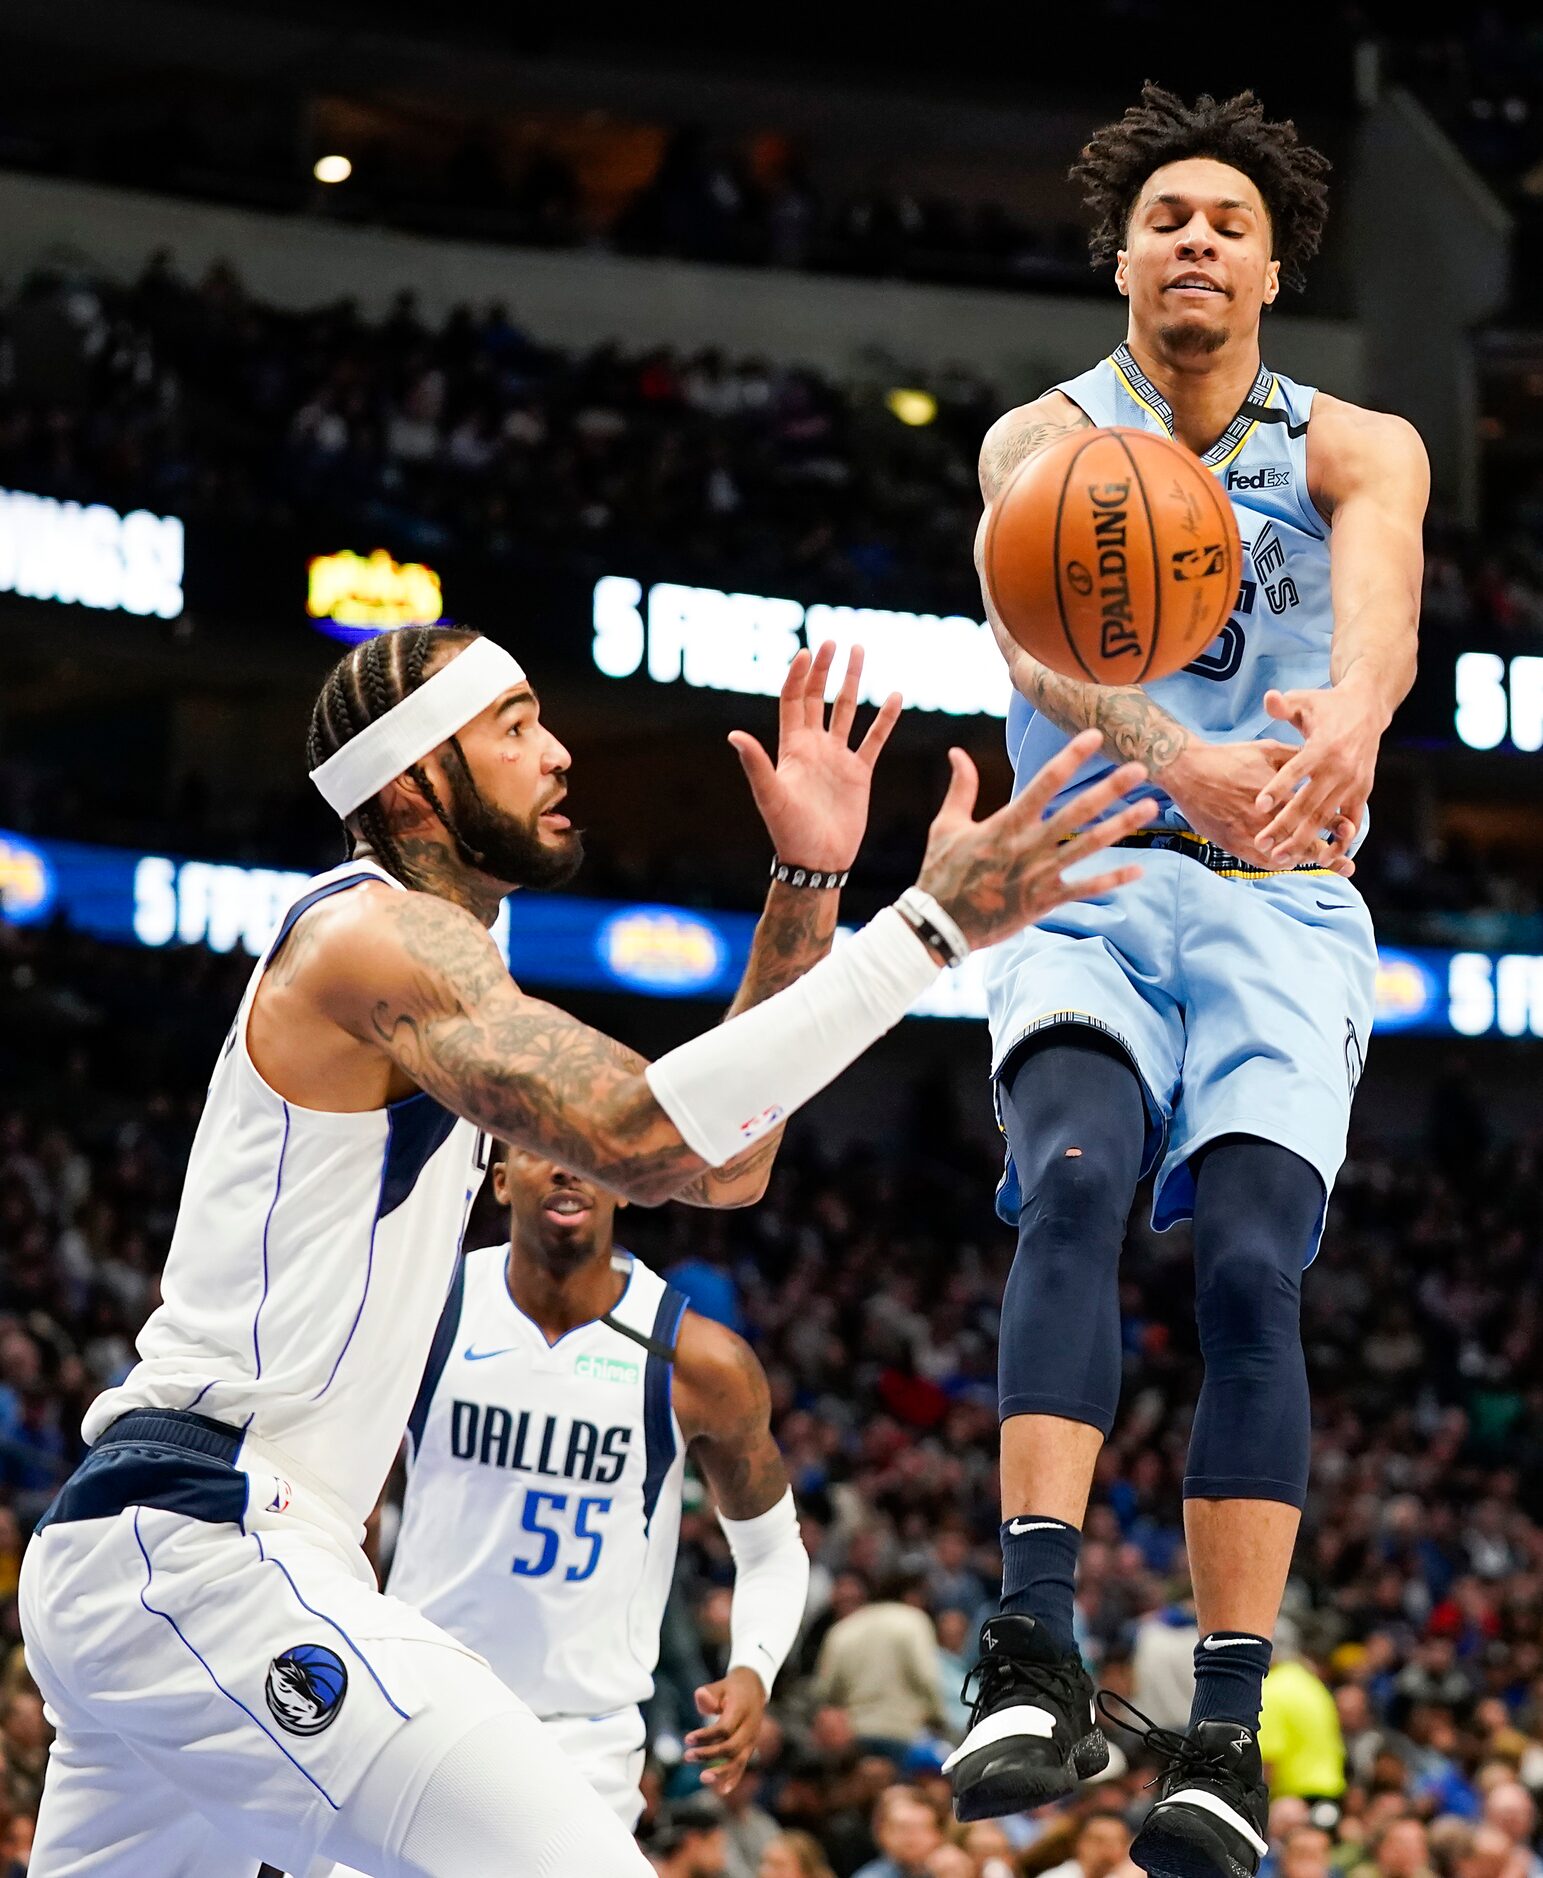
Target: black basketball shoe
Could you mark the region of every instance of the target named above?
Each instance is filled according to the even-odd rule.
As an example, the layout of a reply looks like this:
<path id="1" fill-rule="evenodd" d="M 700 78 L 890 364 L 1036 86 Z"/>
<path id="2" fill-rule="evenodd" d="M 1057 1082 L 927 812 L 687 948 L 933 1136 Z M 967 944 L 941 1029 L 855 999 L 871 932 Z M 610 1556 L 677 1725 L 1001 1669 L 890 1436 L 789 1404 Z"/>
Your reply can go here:
<path id="1" fill-rule="evenodd" d="M 971 1681 L 977 1681 L 967 1735 L 942 1768 L 951 1781 L 956 1815 L 961 1822 L 1000 1816 L 1034 1807 L 1070 1791 L 1077 1782 L 1105 1770 L 1109 1752 L 1094 1709 L 1092 1683 L 1076 1651 L 1063 1655 L 1055 1650 L 1032 1617 L 1003 1614 L 982 1625 L 979 1659 L 966 1678 L 963 1694 L 969 1700 Z"/>
<path id="2" fill-rule="evenodd" d="M 1243 1724 L 1218 1720 L 1201 1721 L 1185 1733 L 1158 1727 L 1122 1698 L 1100 1692 L 1099 1707 L 1109 1721 L 1127 1727 L 1112 1711 L 1111 1700 L 1137 1717 L 1146 1747 L 1166 1763 L 1156 1781 L 1158 1795 L 1131 1847 L 1132 1860 L 1154 1878 L 1255 1878 L 1267 1849 L 1268 1796 L 1255 1732 Z"/>

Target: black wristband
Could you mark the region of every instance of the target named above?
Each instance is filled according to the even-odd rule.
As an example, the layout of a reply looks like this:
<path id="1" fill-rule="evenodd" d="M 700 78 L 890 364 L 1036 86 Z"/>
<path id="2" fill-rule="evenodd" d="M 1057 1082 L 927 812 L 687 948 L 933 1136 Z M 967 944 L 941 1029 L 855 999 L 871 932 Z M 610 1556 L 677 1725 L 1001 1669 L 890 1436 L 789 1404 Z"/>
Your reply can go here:
<path id="1" fill-rule="evenodd" d="M 773 854 L 769 878 L 778 883 L 801 889 L 830 890 L 843 888 L 847 883 L 850 871 L 821 871 L 792 866 Z"/>

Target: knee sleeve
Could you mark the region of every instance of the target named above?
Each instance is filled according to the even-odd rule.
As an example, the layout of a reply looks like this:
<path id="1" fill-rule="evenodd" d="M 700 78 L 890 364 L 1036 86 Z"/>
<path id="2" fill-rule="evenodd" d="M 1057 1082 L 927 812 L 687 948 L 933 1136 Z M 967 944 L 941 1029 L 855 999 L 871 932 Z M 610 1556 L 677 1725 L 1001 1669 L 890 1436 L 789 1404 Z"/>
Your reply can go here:
<path id="1" fill-rule="evenodd" d="M 1004 1072 L 1000 1104 L 1023 1199 L 1018 1222 L 1018 1246 L 1004 1298 L 999 1348 L 1000 1415 L 1047 1414 L 1085 1422 L 1109 1433 L 1118 1403 L 1121 1351 L 1118 1299 L 1118 1262 L 1145 1141 L 1146 1111 L 1139 1080 L 1124 1054 L 1070 1026 L 1026 1047 Z"/>
<path id="2" fill-rule="evenodd" d="M 1310 1436 L 1310 1408 L 1299 1321 L 1302 1271 L 1316 1241 L 1324 1204 L 1324 1188 L 1316 1170 L 1289 1150 L 1261 1140 L 1236 1136 L 1207 1149 L 1197 1166 L 1194 1223 L 1197 1325 L 1205 1372 L 1193 1426 L 1184 1493 L 1195 1498 L 1262 1498 L 1302 1506 L 1306 1493 Z"/>

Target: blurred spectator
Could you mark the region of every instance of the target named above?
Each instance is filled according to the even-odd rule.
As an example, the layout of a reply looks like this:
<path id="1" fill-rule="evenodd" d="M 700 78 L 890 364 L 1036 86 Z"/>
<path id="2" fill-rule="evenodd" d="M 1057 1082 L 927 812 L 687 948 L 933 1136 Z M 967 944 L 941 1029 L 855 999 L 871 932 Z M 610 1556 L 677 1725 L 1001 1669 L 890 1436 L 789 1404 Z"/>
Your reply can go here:
<path id="1" fill-rule="evenodd" d="M 722 1798 L 725 1835 L 725 1878 L 756 1878 L 766 1849 L 779 1836 L 777 1822 L 760 1802 L 764 1783 L 758 1759 L 759 1749 L 736 1786 Z"/>
<path id="2" fill-rule="evenodd" d="M 648 1845 L 649 1854 L 661 1878 L 727 1878 L 727 1842 L 722 1811 L 713 1797 L 703 1792 L 672 1807 L 655 1830 Z"/>
<path id="3" fill-rule="evenodd" d="M 836 1878 L 817 1840 L 806 1832 L 794 1831 L 778 1835 L 764 1850 L 755 1878 Z"/>
<path id="4" fill-rule="evenodd" d="M 846 1711 L 860 1743 L 900 1760 L 921 1738 L 943 1726 L 939 1653 L 932 1623 L 918 1601 L 924 1584 L 918 1573 L 902 1573 L 892 1579 L 877 1598 L 834 1623 L 821 1646 L 815 1679 L 821 1700 Z"/>
<path id="5" fill-rule="evenodd" d="M 949 1606 L 937 1611 L 935 1621 L 940 1681 L 940 1710 L 944 1729 L 951 1740 L 958 1741 L 967 1730 L 969 1710 L 962 1693 L 968 1672 L 973 1667 L 975 1631 L 965 1611 Z"/>
<path id="6" fill-rule="evenodd" d="M 1281 1617 L 1275 1631 L 1271 1666 L 1265 1680 L 1259 1743 L 1271 1796 L 1288 1795 L 1337 1801 L 1344 1791 L 1344 1750 L 1338 1714 L 1332 1694 L 1300 1652 L 1296 1627 L 1289 1618 Z"/>
<path id="7" fill-rule="evenodd" d="M 1169 1586 L 1165 1603 L 1142 1616 L 1136 1628 L 1132 1667 L 1132 1701 L 1157 1725 L 1182 1732 L 1188 1727 L 1194 1688 L 1194 1650 L 1199 1641 L 1193 1599 L 1187 1579 Z"/>
<path id="8" fill-rule="evenodd" d="M 1286 1836 L 1281 1846 L 1275 1868 L 1279 1878 L 1331 1878 L 1333 1870 L 1333 1841 L 1328 1831 L 1313 1824 L 1301 1824 L 1292 1829 Z"/>
<path id="9" fill-rule="evenodd" d="M 1122 1815 L 1116 1811 L 1094 1811 L 1085 1818 L 1078 1832 L 1072 1857 L 1041 1874 L 1041 1878 L 1110 1878 L 1126 1860 L 1132 1840 L 1132 1834 Z"/>
<path id="10" fill-rule="evenodd" d="M 1506 1780 L 1491 1787 L 1483 1802 L 1483 1819 L 1485 1826 L 1499 1830 L 1513 1849 L 1516 1861 L 1515 1878 L 1543 1878 L 1543 1863 L 1536 1848 L 1537 1806 L 1532 1793 L 1518 1781 Z"/>
<path id="11" fill-rule="evenodd" d="M 1353 1878 L 1426 1878 L 1434 1878 L 1430 1862 L 1427 1830 L 1423 1822 L 1413 1817 L 1393 1817 L 1376 1832 L 1371 1843 L 1371 1856 L 1367 1862 L 1354 1868 Z"/>
<path id="12" fill-rule="evenodd" d="M 885 1789 L 874 1810 L 872 1828 L 881 1856 L 862 1867 L 855 1878 L 927 1878 L 932 1869 L 930 1861 L 945 1841 L 935 1813 L 914 1787 L 899 1785 Z"/>
<path id="13" fill-rule="evenodd" d="M 958 1833 L 959 1843 L 970 1857 L 975 1878 L 1015 1878 L 1017 1868 L 1011 1840 L 1002 1824 L 994 1819 L 965 1825 Z"/>

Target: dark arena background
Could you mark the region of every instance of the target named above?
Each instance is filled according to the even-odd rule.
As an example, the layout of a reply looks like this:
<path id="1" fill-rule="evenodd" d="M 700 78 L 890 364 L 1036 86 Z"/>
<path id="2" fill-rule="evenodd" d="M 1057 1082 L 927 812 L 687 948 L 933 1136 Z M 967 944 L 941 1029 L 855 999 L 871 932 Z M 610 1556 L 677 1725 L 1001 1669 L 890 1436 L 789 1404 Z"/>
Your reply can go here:
<path id="1" fill-rule="evenodd" d="M 906 694 L 842 917 L 855 925 L 912 881 L 953 741 L 975 754 L 993 806 L 1007 794 L 1004 675 L 971 564 L 979 441 L 994 417 L 1109 350 L 1125 321 L 1107 275 L 1090 270 L 1069 161 L 1150 75 L 1188 95 L 1251 86 L 1333 158 L 1331 220 L 1307 289 L 1266 314 L 1264 356 L 1297 378 L 1414 421 L 1433 463 L 1419 677 L 1385 744 L 1359 873 L 1381 944 L 1377 1021 L 1322 1252 L 1302 1291 L 1314 1420 L 1312 1482 L 1278 1643 L 1313 1733 L 1272 1762 L 1270 1878 L 1539 1878 L 1543 1763 L 1543 427 L 1543 37 L 1524 9 L 1461 7 L 1420 35 L 1398 8 L 1240 10 L 1214 31 L 1175 0 L 1088 0 L 1052 40 L 1006 47 L 986 15 L 822 37 L 725 19 L 674 49 L 637 21 L 607 37 L 460 8 L 13 0 L 0 19 L 0 1292 L 0 1875 L 26 1871 L 51 1734 L 22 1655 L 15 1589 L 32 1528 L 80 1456 L 84 1406 L 124 1374 L 157 1291 L 193 1125 L 246 975 L 299 879 L 340 859 L 336 825 L 304 780 L 310 701 L 343 643 L 393 623 L 464 621 L 514 650 L 573 757 L 570 800 L 590 857 L 570 892 L 516 896 L 500 934 L 516 979 L 653 1055 L 715 1022 L 741 970 L 769 856 L 726 732 L 775 736 L 774 694 L 794 650 L 827 635 L 865 643 L 877 688 Z M 723 1669 L 732 1568 L 709 1503 L 691 1480 L 650 1725 L 643 1846 L 679 1877 L 1124 1878 L 1151 1768 L 1136 1752 L 1068 1802 L 968 1832 L 954 1825 L 938 1767 L 966 1724 L 958 1689 L 999 1586 L 995 1342 L 1013 1239 L 991 1208 L 999 1165 L 980 980 L 969 966 L 795 1120 L 765 1201 L 746 1212 L 630 1211 L 623 1240 L 751 1342 L 765 1368 L 813 1571 L 805 1628 L 772 1698 L 750 1773 L 720 1811 L 681 1757 L 695 1687 Z M 1180 1519 L 1184 1450 L 1200 1375 L 1187 1230 L 1154 1236 L 1141 1199 L 1122 1263 L 1123 1412 L 1099 1465 L 1077 1585 L 1078 1640 L 1099 1681 L 1182 1728 L 1194 1626 Z M 915 1663 L 851 1684 L 839 1627 L 876 1602 L 910 1605 Z M 502 1231 L 484 1196 L 469 1244 Z"/>

